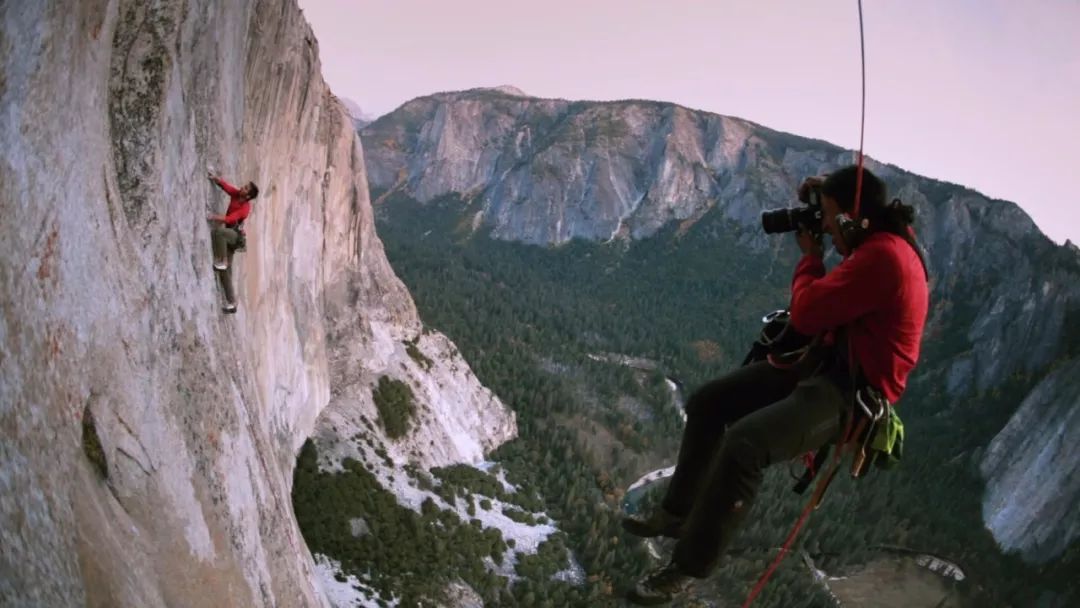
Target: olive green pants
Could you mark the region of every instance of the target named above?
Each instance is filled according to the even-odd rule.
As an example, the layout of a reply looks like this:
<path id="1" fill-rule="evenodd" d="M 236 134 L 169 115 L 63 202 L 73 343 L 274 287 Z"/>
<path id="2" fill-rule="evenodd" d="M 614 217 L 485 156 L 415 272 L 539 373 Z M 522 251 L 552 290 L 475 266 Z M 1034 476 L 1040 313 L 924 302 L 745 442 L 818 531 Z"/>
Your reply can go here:
<path id="1" fill-rule="evenodd" d="M 240 243 L 241 238 L 239 232 L 235 229 L 222 226 L 217 226 L 212 230 L 211 237 L 214 260 L 225 260 L 228 267 L 224 270 L 215 270 L 223 290 L 228 304 L 235 305 L 236 299 L 231 275 L 233 264 L 233 255 Z"/>
<path id="2" fill-rule="evenodd" d="M 841 434 L 849 393 L 842 373 L 824 373 L 801 380 L 795 372 L 774 368 L 765 361 L 740 368 L 703 386 L 692 395 L 686 405 L 687 420 L 677 463 L 663 503 L 665 510 L 688 519 L 672 558 L 683 571 L 697 577 L 708 576 L 752 505 L 762 481 L 764 468 L 816 449 Z"/>

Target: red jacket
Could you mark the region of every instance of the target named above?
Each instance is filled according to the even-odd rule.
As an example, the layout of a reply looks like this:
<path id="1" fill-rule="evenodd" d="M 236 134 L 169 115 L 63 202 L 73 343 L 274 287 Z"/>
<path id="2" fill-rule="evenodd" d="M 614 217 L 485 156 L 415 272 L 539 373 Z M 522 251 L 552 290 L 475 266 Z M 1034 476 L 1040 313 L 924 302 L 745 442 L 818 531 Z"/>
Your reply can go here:
<path id="1" fill-rule="evenodd" d="M 929 301 L 928 285 L 923 267 L 917 254 L 904 239 L 894 234 L 879 232 L 871 235 L 845 259 L 827 275 L 821 258 L 807 255 L 797 265 L 792 283 L 791 324 L 800 333 L 812 335 L 846 326 L 854 356 L 868 382 L 880 389 L 891 403 L 896 403 L 904 391 L 909 374 L 917 362 Z"/>
<path id="2" fill-rule="evenodd" d="M 217 185 L 228 194 L 231 198 L 227 211 L 224 217 L 224 224 L 228 227 L 236 227 L 237 224 L 247 218 L 250 212 L 251 203 L 241 195 L 241 190 L 232 185 L 220 178 L 214 178 Z"/>

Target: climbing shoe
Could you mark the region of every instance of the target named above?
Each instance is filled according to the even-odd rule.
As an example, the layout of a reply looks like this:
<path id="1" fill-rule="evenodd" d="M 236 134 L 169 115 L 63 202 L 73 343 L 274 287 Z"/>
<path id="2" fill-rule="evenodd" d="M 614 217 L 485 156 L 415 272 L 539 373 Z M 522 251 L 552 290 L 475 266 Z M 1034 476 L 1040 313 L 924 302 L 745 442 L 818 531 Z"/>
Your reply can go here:
<path id="1" fill-rule="evenodd" d="M 687 590 L 694 581 L 693 577 L 683 572 L 673 560 L 665 566 L 655 569 L 644 576 L 627 595 L 627 600 L 632 604 L 649 606 L 666 604 Z"/>
<path id="2" fill-rule="evenodd" d="M 627 532 L 636 536 L 648 538 L 659 536 L 665 536 L 671 538 L 680 538 L 685 519 L 672 514 L 661 507 L 657 509 L 650 515 L 646 517 L 641 515 L 630 515 L 622 519 L 622 526 Z"/>
<path id="3" fill-rule="evenodd" d="M 227 262 L 223 260 L 219 260 L 215 259 L 213 263 L 214 270 L 222 271 L 228 269 Z"/>
<path id="4" fill-rule="evenodd" d="M 234 303 L 226 303 L 223 307 L 223 312 L 226 314 L 235 314 L 237 311 L 237 305 Z"/>

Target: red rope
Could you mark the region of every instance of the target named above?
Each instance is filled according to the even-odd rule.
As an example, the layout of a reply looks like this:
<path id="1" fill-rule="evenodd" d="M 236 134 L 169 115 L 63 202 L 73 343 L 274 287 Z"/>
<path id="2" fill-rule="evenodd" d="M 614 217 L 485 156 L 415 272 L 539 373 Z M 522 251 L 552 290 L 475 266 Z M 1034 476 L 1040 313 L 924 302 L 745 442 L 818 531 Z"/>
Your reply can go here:
<path id="1" fill-rule="evenodd" d="M 814 502 L 812 498 L 807 503 L 777 556 L 765 572 L 759 579 L 741 608 L 748 608 L 753 601 L 760 593 L 775 570 L 788 552 L 796 537 L 800 529 L 812 511 L 814 506 Z"/>
<path id="2" fill-rule="evenodd" d="M 861 0 L 858 0 L 858 5 L 860 36 L 860 43 L 862 74 L 862 94 L 861 111 L 860 134 L 860 143 L 858 155 L 858 164 L 855 196 L 853 210 L 854 220 L 859 218 L 864 155 L 863 150 L 865 127 L 866 85 L 865 48 L 863 29 L 863 22 Z"/>
<path id="3" fill-rule="evenodd" d="M 811 478 L 816 476 L 815 464 L 814 462 L 815 456 L 814 452 L 808 452 L 804 453 L 802 458 L 804 466 L 809 470 Z"/>
<path id="4" fill-rule="evenodd" d="M 849 435 L 858 433 L 860 429 L 852 428 L 854 413 L 852 413 L 843 432 L 841 444 L 837 447 L 830 470 L 824 477 L 819 478 L 813 494 L 807 503 L 776 557 L 754 586 L 741 608 L 748 608 L 764 588 L 773 573 L 787 554 L 798 533 L 810 514 L 819 503 L 824 490 L 828 485 L 835 473 L 846 447 L 852 439 Z M 854 218 L 858 218 L 863 174 L 863 150 L 865 126 L 866 87 L 865 48 L 861 0 L 858 1 L 861 61 L 862 61 L 862 99 L 857 177 L 853 211 Z"/>
<path id="5" fill-rule="evenodd" d="M 842 460 L 846 447 L 852 443 L 852 439 L 861 432 L 861 427 L 853 424 L 854 415 L 850 415 L 841 436 L 841 441 L 834 454 L 829 470 L 818 478 L 814 491 L 776 557 L 759 579 L 743 604 L 741 608 L 748 608 L 764 588 L 771 576 L 787 554 L 798 533 L 812 511 L 819 505 L 825 491 L 835 474 Z"/>

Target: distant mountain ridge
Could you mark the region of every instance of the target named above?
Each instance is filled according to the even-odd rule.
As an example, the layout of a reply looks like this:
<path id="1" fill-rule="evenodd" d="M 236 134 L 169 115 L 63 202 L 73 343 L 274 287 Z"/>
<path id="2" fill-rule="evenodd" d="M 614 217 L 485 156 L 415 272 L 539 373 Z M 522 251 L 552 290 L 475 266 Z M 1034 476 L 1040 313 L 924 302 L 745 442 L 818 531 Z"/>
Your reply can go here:
<path id="1" fill-rule="evenodd" d="M 339 100 L 345 108 L 353 122 L 355 128 L 360 129 L 374 121 L 375 117 L 367 112 L 355 101 L 349 98 L 344 97 L 340 97 Z"/>

